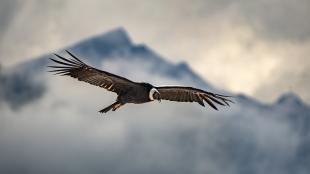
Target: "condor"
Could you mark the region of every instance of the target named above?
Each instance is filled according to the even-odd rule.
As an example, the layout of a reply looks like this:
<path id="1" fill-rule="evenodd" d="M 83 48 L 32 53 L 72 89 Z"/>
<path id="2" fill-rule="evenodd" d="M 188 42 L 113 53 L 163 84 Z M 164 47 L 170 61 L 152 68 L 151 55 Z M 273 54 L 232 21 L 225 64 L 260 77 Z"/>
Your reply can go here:
<path id="1" fill-rule="evenodd" d="M 118 96 L 115 102 L 111 105 L 99 111 L 101 113 L 105 113 L 111 110 L 114 111 L 127 103 L 140 104 L 157 100 L 160 102 L 162 100 L 167 100 L 181 102 L 196 102 L 202 106 L 204 106 L 204 101 L 213 108 L 217 110 L 216 104 L 225 106 L 229 106 L 229 102 L 233 103 L 229 96 L 222 95 L 209 92 L 199 89 L 191 87 L 177 86 L 163 86 L 157 87 L 152 85 L 148 83 L 143 83 L 134 82 L 130 80 L 125 78 L 105 71 L 99 70 L 86 64 L 79 59 L 67 50 L 66 52 L 73 58 L 65 58 L 57 54 L 54 55 L 58 57 L 58 59 L 49 58 L 54 62 L 58 64 L 57 66 L 47 66 L 53 69 L 48 72 L 54 72 L 59 75 L 70 76 L 77 79 L 100 87 L 105 89 L 109 91 L 115 92 Z"/>

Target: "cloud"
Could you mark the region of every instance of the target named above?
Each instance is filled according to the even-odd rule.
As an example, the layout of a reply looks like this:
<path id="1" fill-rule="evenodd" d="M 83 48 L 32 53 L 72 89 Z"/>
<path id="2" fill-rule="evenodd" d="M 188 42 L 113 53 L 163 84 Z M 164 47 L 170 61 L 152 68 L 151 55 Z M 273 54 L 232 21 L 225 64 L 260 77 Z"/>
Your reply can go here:
<path id="1" fill-rule="evenodd" d="M 310 5 L 309 1 L 305 0 L 298 1 L 298 3 L 291 1 L 274 0 L 268 1 L 269 0 L 249 1 L 237 1 L 224 0 L 216 2 L 217 6 L 224 7 L 217 12 L 221 13 L 225 10 L 231 11 L 231 13 L 237 14 L 237 19 L 242 20 L 245 24 L 250 26 L 259 36 L 267 40 L 278 41 L 283 41 L 287 40 L 296 41 L 309 41 L 310 31 L 310 24 L 306 22 L 307 19 L 310 15 Z M 206 0 L 206 7 L 210 4 Z"/>
<path id="2" fill-rule="evenodd" d="M 14 0 L 10 1 L 4 0 L 6 1 L 1 1 L 0 12 L 0 28 L 1 26 L 0 35 L 0 40 L 2 40 L 2 36 L 7 32 L 7 28 L 9 28 L 10 24 L 14 19 L 15 14 L 18 12 L 23 4 L 23 1 Z"/>
<path id="3" fill-rule="evenodd" d="M 46 88 L 42 81 L 38 80 L 36 76 L 30 76 L 25 74 L 19 73 L 13 72 L 15 73 L 6 73 L 1 71 L 1 68 L 0 71 L 0 104 L 8 104 L 11 108 L 15 109 L 19 109 L 23 106 L 36 100 L 42 97 L 42 96 L 45 92 Z"/>
<path id="4" fill-rule="evenodd" d="M 310 75 L 309 68 L 310 70 L 310 63 L 304 59 L 310 54 L 309 47 L 310 49 L 310 43 L 302 45 L 288 44 L 281 48 L 277 48 L 280 56 L 285 57 L 286 58 L 278 61 L 279 68 L 275 68 L 269 72 L 271 77 L 266 80 L 258 87 L 254 93 L 256 93 L 255 95 L 262 99 L 267 97 L 273 96 L 274 100 L 278 96 L 284 91 L 298 91 L 299 95 L 306 101 L 308 102 L 310 98 L 309 94 L 305 91 L 310 87 L 310 83 L 309 79 Z"/>

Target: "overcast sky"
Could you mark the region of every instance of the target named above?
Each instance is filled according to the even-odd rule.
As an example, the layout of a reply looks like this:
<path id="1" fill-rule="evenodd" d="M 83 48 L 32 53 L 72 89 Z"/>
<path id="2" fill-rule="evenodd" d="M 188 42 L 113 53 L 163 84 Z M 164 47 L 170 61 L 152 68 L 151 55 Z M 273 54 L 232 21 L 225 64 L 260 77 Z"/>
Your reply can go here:
<path id="1" fill-rule="evenodd" d="M 266 107 L 243 97 L 230 107 L 220 107 L 220 111 L 214 111 L 207 107 L 203 108 L 197 104 L 180 103 L 164 101 L 138 105 L 128 104 L 116 112 L 101 115 L 96 112 L 107 106 L 115 100 L 115 94 L 76 80 L 43 73 L 36 79 L 29 79 L 22 77 L 6 80 L 7 76 L 0 76 L 0 95 L 3 99 L 0 104 L 0 173 L 176 173 L 191 173 L 234 174 L 263 173 L 286 174 L 290 173 L 309 174 L 309 109 L 292 97 L 286 98 L 271 107 Z M 310 104 L 310 70 L 310 22 L 310 0 L 295 1 L 277 0 L 186 0 L 155 0 L 151 1 L 141 0 L 122 1 L 108 0 L 81 1 L 75 0 L 0 0 L 0 62 L 3 66 L 8 67 L 43 54 L 50 53 L 88 37 L 109 31 L 118 27 L 124 27 L 135 43 L 145 43 L 153 50 L 172 62 L 186 61 L 194 71 L 217 87 L 238 93 L 242 92 L 268 102 L 274 101 L 282 92 L 295 91 Z M 145 79 L 155 83 L 159 82 L 173 84 L 175 79 L 166 78 L 146 71 L 147 61 L 137 63 L 131 60 L 110 59 L 101 65 L 94 65 L 109 71 L 121 72 L 130 78 Z M 33 98 L 22 95 L 18 91 L 25 86 Z M 8 97 L 18 104 L 22 103 L 24 107 L 16 108 L 12 107 Z M 12 89 L 10 95 L 3 95 L 7 88 Z M 40 78 L 47 79 L 37 84 Z M 25 104 L 24 98 L 30 100 Z"/>
<path id="2" fill-rule="evenodd" d="M 186 61 L 198 73 L 204 78 L 220 88 L 239 93 L 242 92 L 268 102 L 275 100 L 277 96 L 284 92 L 293 91 L 297 93 L 309 103 L 310 99 L 310 58 L 310 0 L 304 0 L 293 1 L 287 0 L 258 0 L 254 1 L 244 0 L 220 0 L 216 1 L 210 0 L 158 0 L 154 1 L 134 0 L 113 1 L 107 0 L 80 1 L 76 0 L 45 0 L 41 1 L 31 0 L 0 0 L 0 63 L 4 66 L 9 66 L 58 49 L 76 42 L 80 40 L 99 33 L 106 32 L 117 27 L 124 27 L 135 43 L 145 43 L 158 53 L 173 62 Z"/>

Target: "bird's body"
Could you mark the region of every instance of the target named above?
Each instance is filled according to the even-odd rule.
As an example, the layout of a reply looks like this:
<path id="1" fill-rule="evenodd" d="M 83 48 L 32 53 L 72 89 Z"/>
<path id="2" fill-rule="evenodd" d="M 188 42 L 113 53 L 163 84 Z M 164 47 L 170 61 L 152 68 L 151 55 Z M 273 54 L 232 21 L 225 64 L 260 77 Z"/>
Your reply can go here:
<path id="1" fill-rule="evenodd" d="M 147 83 L 136 83 L 136 87 L 132 88 L 129 88 L 127 92 L 118 96 L 118 100 L 119 100 L 125 103 L 129 103 L 140 104 L 144 103 L 149 102 L 151 101 L 149 97 L 150 90 L 154 87 L 153 86 Z"/>
<path id="2" fill-rule="evenodd" d="M 61 66 L 48 66 L 55 69 L 49 72 L 56 72 L 56 74 L 67 75 L 82 81 L 104 88 L 109 91 L 115 92 L 118 96 L 115 103 L 99 111 L 100 113 L 105 113 L 111 110 L 114 111 L 127 103 L 141 104 L 152 101 L 156 100 L 161 101 L 161 99 L 166 100 L 182 102 L 196 102 L 203 106 L 204 106 L 204 101 L 208 103 L 211 107 L 217 110 L 215 103 L 221 105 L 225 105 L 229 106 L 229 102 L 233 102 L 226 96 L 212 93 L 195 88 L 191 87 L 175 86 L 170 86 L 156 87 L 148 83 L 142 83 L 134 82 L 123 77 L 115 75 L 105 71 L 99 70 L 88 65 L 83 62 L 76 57 L 68 51 L 66 52 L 74 58 L 72 59 L 68 59 L 61 56 L 54 54 L 61 60 L 51 59 L 51 60 L 59 64 Z"/>

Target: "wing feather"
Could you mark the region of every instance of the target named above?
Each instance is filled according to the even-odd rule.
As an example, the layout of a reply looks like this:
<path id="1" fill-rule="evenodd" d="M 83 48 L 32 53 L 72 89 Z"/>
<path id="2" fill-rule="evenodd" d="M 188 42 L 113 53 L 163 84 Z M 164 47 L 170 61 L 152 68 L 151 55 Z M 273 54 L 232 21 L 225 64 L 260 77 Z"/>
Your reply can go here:
<path id="1" fill-rule="evenodd" d="M 215 104 L 221 105 L 224 106 L 229 106 L 229 103 L 233 103 L 233 101 L 229 98 L 232 96 L 227 96 L 204 91 L 203 90 L 191 87 L 177 86 L 164 86 L 160 87 L 156 87 L 160 94 L 162 100 L 167 100 L 181 102 L 196 102 L 202 106 L 204 106 L 204 102 L 205 102 L 214 109 L 218 111 L 218 109 Z"/>
<path id="2" fill-rule="evenodd" d="M 71 53 L 70 52 L 66 50 L 66 52 L 73 58 L 71 59 L 65 58 L 57 54 L 53 54 L 59 59 L 55 59 L 51 58 L 49 59 L 58 64 L 57 66 L 48 66 L 48 67 L 53 69 L 48 72 L 53 72 L 58 75 L 70 76 L 79 80 L 82 81 L 107 89 L 108 91 L 112 91 L 117 93 L 118 95 L 126 91 L 136 85 L 138 84 L 125 78 L 105 71 L 100 70 L 86 64 L 79 59 Z"/>

